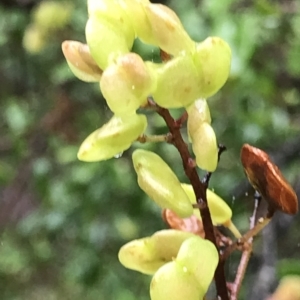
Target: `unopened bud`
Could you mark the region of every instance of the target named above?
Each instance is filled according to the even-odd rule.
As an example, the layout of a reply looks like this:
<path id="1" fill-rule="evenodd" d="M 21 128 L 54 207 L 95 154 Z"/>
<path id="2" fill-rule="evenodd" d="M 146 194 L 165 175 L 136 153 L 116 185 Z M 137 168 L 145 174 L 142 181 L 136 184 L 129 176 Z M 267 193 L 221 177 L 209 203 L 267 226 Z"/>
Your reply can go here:
<path id="1" fill-rule="evenodd" d="M 97 82 L 101 80 L 102 71 L 93 59 L 90 53 L 88 46 L 79 42 L 75 41 L 64 41 L 62 44 L 62 50 L 65 57 L 70 68 L 76 77 L 84 81 L 89 82 Z"/>
<path id="2" fill-rule="evenodd" d="M 150 93 L 155 83 L 152 73 L 139 55 L 134 53 L 129 53 L 118 58 L 117 61 L 106 69 L 103 74 L 100 83 L 100 87 L 110 109 L 117 115 L 128 115 L 134 113 L 141 105 L 147 101 L 147 97 Z"/>
<path id="3" fill-rule="evenodd" d="M 135 37 L 135 33 L 129 18 L 123 9 L 120 1 L 112 0 L 88 0 L 88 10 L 89 16 L 97 19 L 100 21 L 104 20 L 110 24 L 115 28 L 118 29 L 119 35 L 123 36 L 126 42 L 128 48 L 131 49 Z"/>
<path id="4" fill-rule="evenodd" d="M 177 177 L 168 165 L 155 153 L 148 151 L 139 149 L 134 151 L 132 157 L 135 170 L 138 176 L 138 184 L 144 192 L 162 208 L 168 208 L 175 212 L 179 216 L 184 218 L 192 215 L 193 209 L 188 197 L 182 187 Z"/>
<path id="5" fill-rule="evenodd" d="M 207 98 L 215 94 L 225 83 L 229 75 L 231 62 L 231 51 L 229 46 L 226 42 L 221 39 L 217 37 L 210 37 L 198 44 L 197 43 L 196 51 L 194 55 L 194 59 L 196 67 L 198 71 L 198 84 L 201 90 L 200 98 Z"/>
<path id="6" fill-rule="evenodd" d="M 138 136 L 142 134 L 146 128 L 147 124 L 147 118 L 143 115 L 132 115 L 128 117 L 122 117 L 113 116 L 109 122 L 104 125 L 99 129 L 95 131 L 86 138 L 80 147 L 78 154 L 78 159 L 80 160 L 89 162 L 105 160 L 109 159 L 128 149 L 131 146 L 132 142 L 136 140 Z"/>
<path id="7" fill-rule="evenodd" d="M 189 136 L 194 132 L 198 130 L 198 129 L 202 124 L 203 122 L 207 122 L 209 125 L 211 122 L 211 117 L 209 108 L 206 100 L 204 99 L 199 99 L 194 102 L 188 107 L 187 106 L 188 117 L 187 124 L 188 132 Z"/>
<path id="8" fill-rule="evenodd" d="M 134 240 L 122 246 L 118 254 L 119 260 L 123 266 L 130 269 L 138 271 L 142 273 L 149 274 L 153 274 L 163 265 L 168 262 L 173 260 L 176 257 L 182 243 L 187 239 L 195 235 L 191 233 L 185 232 L 177 230 L 161 230 L 152 235 L 152 236 L 140 239 Z"/>
<path id="9" fill-rule="evenodd" d="M 193 59 L 189 56 L 178 56 L 164 64 L 159 65 L 155 64 L 152 65 L 153 70 L 155 70 L 157 75 L 157 88 L 153 91 L 152 95 L 155 101 L 161 106 L 165 108 L 176 108 L 185 107 L 189 105 L 196 100 L 199 96 L 199 89 L 197 77 L 197 71 L 194 64 Z"/>
<path id="10" fill-rule="evenodd" d="M 218 147 L 214 130 L 208 123 L 204 122 L 199 127 L 196 131 L 193 132 L 189 131 L 189 134 L 192 141 L 192 148 L 194 153 L 196 157 L 196 162 L 199 168 L 212 172 L 216 169 L 218 161 Z"/>
<path id="11" fill-rule="evenodd" d="M 150 23 L 152 31 L 152 35 L 157 44 L 154 44 L 169 54 L 176 56 L 179 55 L 183 55 L 195 51 L 196 44 L 191 39 L 183 27 L 178 17 L 173 10 L 162 4 L 148 4 L 145 8 L 146 15 Z"/>
<path id="12" fill-rule="evenodd" d="M 103 19 L 100 20 L 94 16 L 91 16 L 87 22 L 86 27 L 86 39 L 92 56 L 100 68 L 104 70 L 120 56 L 125 54 L 129 52 L 131 47 L 128 46 L 128 43 L 120 28 L 117 27 L 113 24 Z"/>

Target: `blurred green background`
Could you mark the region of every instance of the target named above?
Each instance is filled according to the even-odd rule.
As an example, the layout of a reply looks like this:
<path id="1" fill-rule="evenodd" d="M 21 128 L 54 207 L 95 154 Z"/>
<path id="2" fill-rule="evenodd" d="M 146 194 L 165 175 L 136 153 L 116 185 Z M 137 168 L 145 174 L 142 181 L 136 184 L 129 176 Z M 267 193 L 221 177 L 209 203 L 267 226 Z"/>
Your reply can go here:
<path id="1" fill-rule="evenodd" d="M 106 299 L 119 300 L 149 299 L 149 277 L 123 268 L 118 261 L 117 254 L 120 246 L 132 239 L 149 235 L 166 226 L 161 219 L 160 211 L 139 189 L 131 161 L 131 153 L 135 147 L 144 147 L 156 151 L 169 163 L 182 181 L 186 181 L 178 153 L 172 146 L 163 144 L 135 145 L 120 158 L 98 163 L 86 163 L 78 161 L 76 156 L 79 145 L 88 134 L 109 120 L 111 114 L 100 93 L 98 84 L 87 84 L 76 79 L 69 69 L 61 51 L 61 44 L 65 39 L 85 41 L 84 30 L 87 14 L 85 1 L 76 0 L 67 2 L 58 1 L 62 8 L 43 17 L 37 16 L 37 7 L 45 1 L 23 0 L 1 0 L 0 5 L 0 217 L 0 300 Z M 211 187 L 228 202 L 234 212 L 233 220 L 242 232 L 246 232 L 253 205 L 253 191 L 246 181 L 239 158 L 239 151 L 244 142 L 267 150 L 300 196 L 300 4 L 298 0 L 256 0 L 252 1 L 224 0 L 163 1 L 178 14 L 190 35 L 198 42 L 212 35 L 220 36 L 230 44 L 233 54 L 231 77 L 219 93 L 209 100 L 213 123 L 219 142 L 225 144 L 227 148 L 211 181 Z M 300 218 L 277 214 L 272 223 L 255 243 L 254 252 L 239 299 L 264 299 L 276 286 L 279 279 L 286 274 L 300 274 Z M 137 43 L 134 48 L 147 60 L 157 60 L 158 49 Z M 165 133 L 166 129 L 161 119 L 149 113 L 149 133 Z M 240 254 L 236 253 L 227 261 L 226 274 L 229 281 L 234 279 Z"/>

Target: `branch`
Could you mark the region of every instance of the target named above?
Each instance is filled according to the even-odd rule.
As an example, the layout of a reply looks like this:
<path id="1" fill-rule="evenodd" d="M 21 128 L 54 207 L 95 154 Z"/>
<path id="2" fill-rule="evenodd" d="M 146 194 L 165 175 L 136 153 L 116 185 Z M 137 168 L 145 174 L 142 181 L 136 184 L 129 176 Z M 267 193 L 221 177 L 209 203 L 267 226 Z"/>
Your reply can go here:
<path id="1" fill-rule="evenodd" d="M 214 229 L 208 205 L 207 206 L 206 190 L 206 186 L 200 180 L 194 165 L 187 146 L 182 137 L 180 132 L 181 122 L 176 122 L 172 117 L 169 111 L 159 106 L 149 99 L 149 106 L 155 107 L 157 112 L 165 121 L 172 135 L 172 142 L 179 152 L 182 160 L 185 173 L 189 179 L 193 187 L 196 196 L 197 202 L 199 205 L 204 229 L 205 233 L 205 238 L 211 241 L 216 247 L 218 249 L 214 232 Z M 220 260 L 215 272 L 215 277 L 216 285 L 218 296 L 220 300 L 229 300 L 228 293 L 224 271 L 224 261 Z"/>
<path id="2" fill-rule="evenodd" d="M 252 237 L 248 240 L 248 244 L 245 248 L 242 254 L 239 266 L 237 272 L 236 277 L 231 289 L 231 295 L 230 300 L 237 300 L 238 298 L 238 294 L 240 290 L 242 282 L 244 278 L 245 274 L 250 258 L 252 251 L 252 247 L 253 237 Z M 255 195 L 255 201 L 253 213 L 251 218 L 250 219 L 250 230 L 254 228 L 255 226 L 255 222 L 257 214 L 258 208 L 259 203 L 261 199 L 260 195 L 257 192 Z"/>

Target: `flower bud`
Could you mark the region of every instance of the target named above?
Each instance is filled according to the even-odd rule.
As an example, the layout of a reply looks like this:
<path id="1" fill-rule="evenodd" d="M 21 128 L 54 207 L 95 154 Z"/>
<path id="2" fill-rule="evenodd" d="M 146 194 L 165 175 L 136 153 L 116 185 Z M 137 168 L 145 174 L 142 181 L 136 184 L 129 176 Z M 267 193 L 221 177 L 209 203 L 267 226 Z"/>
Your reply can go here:
<path id="1" fill-rule="evenodd" d="M 218 161 L 218 147 L 214 130 L 208 123 L 205 122 L 200 125 L 198 129 L 194 132 L 189 131 L 189 134 L 192 141 L 192 148 L 194 153 L 196 157 L 196 162 L 199 168 L 212 172 L 216 169 Z"/>
<path id="2" fill-rule="evenodd" d="M 198 282 L 201 288 L 201 290 L 206 292 L 213 278 L 215 270 L 218 264 L 219 259 L 219 255 L 217 250 L 214 244 L 209 241 L 197 236 L 194 236 L 184 241 L 181 246 L 178 253 L 176 260 L 177 263 L 185 267 L 188 271 L 194 275 Z"/>
<path id="3" fill-rule="evenodd" d="M 232 215 L 232 211 L 225 201 L 223 199 L 213 192 L 207 188 L 206 192 L 207 200 L 213 224 L 216 226 L 217 225 L 221 225 L 227 222 L 227 221 L 231 219 Z M 188 184 L 182 184 L 182 186 L 184 190 L 188 196 L 191 203 L 191 204 L 195 204 L 197 203 L 195 194 L 192 185 Z M 195 209 L 194 211 L 194 215 L 201 219 L 199 209 Z"/>
<path id="4" fill-rule="evenodd" d="M 198 84 L 201 90 L 199 97 L 203 98 L 207 98 L 215 94 L 225 83 L 229 75 L 230 70 L 231 58 L 231 51 L 229 46 L 226 42 L 221 39 L 217 37 L 210 37 L 198 44 L 197 43 L 196 51 L 194 54 L 194 60 L 198 73 Z"/>
<path id="5" fill-rule="evenodd" d="M 150 292 L 151 300 L 164 300 L 168 299 L 177 300 L 181 300 L 185 299 L 190 300 L 196 300 L 203 299 L 205 292 L 201 288 L 198 283 L 194 275 L 190 272 L 189 272 L 185 266 L 174 261 L 166 264 L 161 267 L 155 274 L 152 279 L 150 286 Z"/>
<path id="6" fill-rule="evenodd" d="M 136 1 L 128 0 L 124 0 L 120 2 L 120 4 L 130 20 L 135 32 L 135 36 L 142 40 L 144 43 L 158 46 L 158 44 L 153 35 L 152 28 L 150 23 L 146 15 L 145 8 L 145 6 L 151 5 L 149 1 L 147 0 L 134 0 Z"/>
<path id="7" fill-rule="evenodd" d="M 97 161 L 106 160 L 115 156 L 127 149 L 131 146 L 132 142 L 136 140 L 138 136 L 142 134 L 146 128 L 147 124 L 147 118 L 143 115 L 139 115 L 135 114 L 128 117 L 122 117 L 113 116 L 108 123 L 104 125 L 99 129 L 95 131 L 86 138 L 80 147 L 78 154 L 78 159 L 84 161 L 90 162 Z"/>
<path id="8" fill-rule="evenodd" d="M 87 22 L 86 27 L 86 38 L 91 54 L 93 58 L 101 69 L 104 70 L 120 56 L 128 53 L 131 47 L 128 46 L 128 43 L 120 28 L 117 27 L 113 24 L 103 19 L 100 20 L 94 16 L 91 16 Z"/>
<path id="9" fill-rule="evenodd" d="M 138 271 L 145 274 L 153 274 L 163 265 L 169 261 L 171 261 L 176 257 L 180 247 L 185 240 L 195 235 L 191 234 L 193 233 L 184 232 L 177 230 L 161 230 L 152 235 L 152 236 L 140 239 L 134 240 L 122 246 L 118 254 L 119 260 L 123 266 L 130 269 Z"/>
<path id="10" fill-rule="evenodd" d="M 189 56 L 180 56 L 175 58 L 174 58 L 166 63 L 160 65 L 154 64 L 152 66 L 153 70 L 155 70 L 157 75 L 157 85 L 156 90 L 153 91 L 152 95 L 155 101 L 161 106 L 165 108 L 176 108 L 185 107 L 189 105 L 196 100 L 199 96 L 199 89 L 197 77 L 197 71 L 194 65 L 192 58 Z"/>
<path id="11" fill-rule="evenodd" d="M 241 234 L 234 224 L 231 220 L 232 216 L 232 211 L 225 201 L 216 194 L 210 190 L 206 189 L 207 202 L 209 207 L 213 225 L 217 226 L 218 225 L 222 225 L 228 228 L 236 238 L 240 238 Z M 189 198 L 192 204 L 196 204 L 197 203 L 195 194 L 192 185 L 186 184 L 182 184 L 182 186 Z M 199 209 L 195 209 L 194 214 L 197 218 L 201 219 L 201 217 Z"/>
<path id="12" fill-rule="evenodd" d="M 88 46 L 79 42 L 75 41 L 64 41 L 62 44 L 62 50 L 64 55 L 71 70 L 75 76 L 84 81 L 89 82 L 97 82 L 101 80 L 102 70 L 98 66 L 91 56 Z"/>
<path id="13" fill-rule="evenodd" d="M 118 29 L 119 35 L 123 36 L 126 42 L 128 49 L 131 49 L 135 37 L 135 33 L 129 18 L 121 6 L 120 1 L 112 0 L 88 0 L 88 9 L 89 17 L 94 17 L 100 21 L 104 20 L 105 21 L 111 24 L 114 28 Z"/>
<path id="14" fill-rule="evenodd" d="M 210 112 L 209 108 L 205 99 L 198 99 L 189 106 L 187 108 L 188 115 L 187 126 L 189 137 L 191 136 L 191 133 L 196 132 L 203 122 L 207 122 L 209 124 L 211 123 L 211 119 Z"/>
<path id="15" fill-rule="evenodd" d="M 156 43 L 154 44 L 169 54 L 176 56 L 188 53 L 195 51 L 196 43 L 192 40 L 184 29 L 178 17 L 173 10 L 162 4 L 151 4 L 143 6 L 144 8 L 152 30 L 152 35 Z"/>
<path id="16" fill-rule="evenodd" d="M 129 53 L 118 58 L 115 64 L 113 64 L 106 69 L 103 74 L 100 83 L 100 87 L 110 109 L 117 115 L 126 115 L 134 113 L 142 104 L 146 102 L 148 96 L 153 88 L 154 82 L 152 71 L 149 69 L 140 56 L 134 53 Z"/>
<path id="17" fill-rule="evenodd" d="M 149 151 L 138 149 L 140 150 L 135 150 L 132 157 L 135 170 L 138 176 L 138 183 L 142 190 L 162 208 L 168 208 L 175 212 L 179 216 L 184 218 L 189 216 L 193 213 L 193 209 L 188 197 L 184 191 L 177 177 L 167 164 L 155 153 Z"/>

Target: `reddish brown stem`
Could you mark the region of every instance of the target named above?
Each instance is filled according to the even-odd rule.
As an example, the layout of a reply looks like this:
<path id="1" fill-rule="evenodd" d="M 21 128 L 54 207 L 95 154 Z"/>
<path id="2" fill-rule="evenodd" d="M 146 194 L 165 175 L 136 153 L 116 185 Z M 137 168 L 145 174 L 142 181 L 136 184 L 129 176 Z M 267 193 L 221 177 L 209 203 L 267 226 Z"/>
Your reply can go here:
<path id="1" fill-rule="evenodd" d="M 180 132 L 180 128 L 177 123 L 172 117 L 168 110 L 160 107 L 151 102 L 150 105 L 155 105 L 157 113 L 164 119 L 173 137 L 172 141 L 173 145 L 177 148 L 179 152 L 184 166 L 184 170 L 192 185 L 196 196 L 197 202 L 199 203 L 202 220 L 205 233 L 205 238 L 209 240 L 217 247 L 215 235 L 211 217 L 207 203 L 206 192 L 206 187 L 200 180 L 195 167 L 190 164 L 191 157 L 187 146 L 182 137 Z M 218 296 L 220 300 L 229 300 L 228 292 L 226 282 L 224 271 L 224 262 L 220 260 L 215 272 L 215 277 L 216 285 Z"/>

